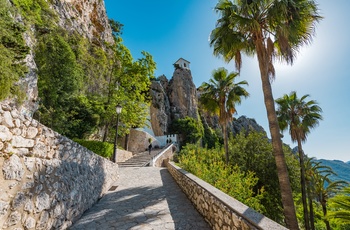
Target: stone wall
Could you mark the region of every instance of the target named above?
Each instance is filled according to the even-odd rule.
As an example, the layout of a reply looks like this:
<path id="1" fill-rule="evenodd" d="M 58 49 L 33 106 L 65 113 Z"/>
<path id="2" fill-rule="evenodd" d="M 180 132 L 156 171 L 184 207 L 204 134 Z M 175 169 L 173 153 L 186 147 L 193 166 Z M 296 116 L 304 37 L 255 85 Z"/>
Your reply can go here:
<path id="1" fill-rule="evenodd" d="M 152 159 L 152 166 L 155 167 L 166 167 L 165 160 L 167 160 L 168 161 L 173 159 L 174 152 L 176 151 L 176 148 L 174 144 L 171 144 L 165 149 L 157 155 Z"/>
<path id="2" fill-rule="evenodd" d="M 182 169 L 171 162 L 165 162 L 170 173 L 181 188 L 194 205 L 199 212 L 203 215 L 207 222 L 211 225 L 213 229 L 221 230 L 222 229 L 240 229 L 244 230 L 251 229 L 278 230 L 282 230 L 287 229 L 245 205 L 224 193 L 207 183 Z"/>
<path id="3" fill-rule="evenodd" d="M 20 115 L 17 110 L 6 104 L 0 104 L 0 193 L 0 229 L 64 229 L 70 226 L 72 222 L 78 218 L 100 198 L 118 178 L 118 166 L 111 162 L 97 155 L 67 138 L 47 128 L 31 118 Z"/>
<path id="4" fill-rule="evenodd" d="M 156 143 L 156 139 L 151 135 L 148 133 L 144 131 L 133 129 L 131 129 L 129 136 L 128 146 L 128 150 L 134 153 L 134 154 L 142 152 L 147 151 L 149 143 L 149 138 L 151 138 L 153 147 L 158 143 Z"/>
<path id="5" fill-rule="evenodd" d="M 117 152 L 117 163 L 122 162 L 124 162 L 129 159 L 133 157 L 133 153 L 132 152 L 120 149 L 118 149 Z"/>

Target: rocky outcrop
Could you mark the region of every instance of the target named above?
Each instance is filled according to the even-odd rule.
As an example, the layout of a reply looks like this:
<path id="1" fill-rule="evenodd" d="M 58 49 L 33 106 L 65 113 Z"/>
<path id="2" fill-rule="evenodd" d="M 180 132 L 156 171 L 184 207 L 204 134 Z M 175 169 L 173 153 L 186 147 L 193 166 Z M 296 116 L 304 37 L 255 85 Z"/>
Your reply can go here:
<path id="1" fill-rule="evenodd" d="M 168 80 L 165 76 L 161 76 L 158 81 L 153 81 L 151 85 L 151 90 L 152 102 L 150 108 L 150 115 L 151 119 L 150 120 L 153 131 L 156 137 L 157 136 L 161 136 L 167 133 L 168 127 L 170 120 L 170 104 L 169 99 L 167 93 Z"/>
<path id="2" fill-rule="evenodd" d="M 59 25 L 68 31 L 75 31 L 88 38 L 91 42 L 96 42 L 101 45 L 105 42 L 113 43 L 112 32 L 108 20 L 104 3 L 104 1 L 98 0 L 54 0 L 52 6 L 52 7 L 57 13 L 59 17 Z"/>
<path id="3" fill-rule="evenodd" d="M 255 119 L 245 117 L 247 116 L 242 116 L 237 119 L 236 119 L 232 122 L 230 131 L 234 134 L 233 135 L 239 134 L 240 132 L 244 130 L 246 133 L 246 134 L 252 131 L 261 132 L 266 134 L 266 132 L 263 127 L 258 124 L 255 120 Z"/>
<path id="4" fill-rule="evenodd" d="M 170 106 L 171 114 L 171 118 L 176 119 L 185 118 L 186 116 L 195 118 L 199 120 L 198 114 L 198 110 L 197 91 L 196 87 L 193 82 L 191 71 L 188 69 L 180 68 L 176 68 L 174 72 L 173 76 L 169 83 L 169 87 L 168 91 Z"/>
<path id="5" fill-rule="evenodd" d="M 168 133 L 168 129 L 172 122 L 177 119 L 186 117 L 187 116 L 199 119 L 198 114 L 200 114 L 204 127 L 210 127 L 214 129 L 221 129 L 217 116 L 208 113 L 198 108 L 197 90 L 193 82 L 190 70 L 178 67 L 174 71 L 173 77 L 169 81 L 164 75 L 160 76 L 157 80 L 152 82 L 151 89 L 151 93 L 152 101 L 150 109 L 150 120 L 155 136 L 160 136 Z M 234 119 L 229 125 L 229 130 L 234 136 L 243 130 L 247 133 L 254 131 L 266 133 L 263 127 L 258 124 L 254 119 L 242 116 L 237 119 Z"/>
<path id="6" fill-rule="evenodd" d="M 194 119 L 199 119 L 198 110 L 197 91 L 192 79 L 191 71 L 189 69 L 179 68 L 179 67 L 175 69 L 173 76 L 169 81 L 164 75 L 160 76 L 157 80 L 152 82 L 151 88 L 150 93 L 151 91 L 152 103 L 150 109 L 150 115 L 152 128 L 155 135 L 158 136 L 164 135 L 168 133 L 168 129 L 171 122 L 177 119 L 185 118 L 186 116 L 196 118 Z"/>
<path id="7" fill-rule="evenodd" d="M 198 118 L 197 99 L 195 86 L 192 80 L 191 72 L 187 69 L 177 68 L 174 72 L 173 76 L 170 81 L 163 75 L 158 78 L 157 81 L 153 81 L 151 87 L 152 102 L 150 112 L 152 128 L 155 135 L 160 136 L 166 134 L 168 131 L 169 126 L 173 120 L 186 117 L 187 116 Z"/>
<path id="8" fill-rule="evenodd" d="M 98 0 L 53 0 L 51 6 L 51 7 L 58 16 L 58 25 L 68 31 L 75 31 L 87 38 L 92 42 L 103 47 L 105 43 L 113 43 L 112 31 L 108 21 L 108 19 L 105 8 L 104 1 Z M 29 30 L 24 33 L 26 44 L 30 49 L 30 52 L 25 59 L 26 64 L 28 67 L 28 72 L 25 77 L 20 80 L 19 83 L 26 93 L 26 99 L 20 109 L 21 114 L 32 116 L 38 107 L 38 95 L 37 82 L 38 78 L 37 74 L 37 68 L 34 59 L 34 54 L 33 50 L 36 42 L 35 35 L 35 26 L 31 25 Z M 21 14 L 15 17 L 17 21 L 24 23 Z"/>

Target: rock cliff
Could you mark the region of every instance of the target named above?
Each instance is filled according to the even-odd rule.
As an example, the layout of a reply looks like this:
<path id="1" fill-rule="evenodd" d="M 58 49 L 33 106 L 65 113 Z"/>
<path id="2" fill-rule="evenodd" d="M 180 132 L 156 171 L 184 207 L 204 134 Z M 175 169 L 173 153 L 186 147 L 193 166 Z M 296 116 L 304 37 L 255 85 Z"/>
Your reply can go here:
<path id="1" fill-rule="evenodd" d="M 164 75 L 160 76 L 157 80 L 152 82 L 151 89 L 152 102 L 150 110 L 150 113 L 152 128 L 156 136 L 160 136 L 168 133 L 169 126 L 173 120 L 184 118 L 187 116 L 199 119 L 198 112 L 198 108 L 197 91 L 192 78 L 191 71 L 187 69 L 177 67 L 174 72 L 170 82 Z"/>
<path id="2" fill-rule="evenodd" d="M 105 8 L 104 1 L 98 0 L 53 0 L 50 7 L 58 18 L 58 26 L 59 26 L 68 31 L 75 31 L 88 39 L 95 44 L 103 46 L 106 43 L 113 43 L 112 31 L 108 22 L 108 19 Z M 38 97 L 37 82 L 38 78 L 37 71 L 37 67 L 34 58 L 35 54 L 34 49 L 36 42 L 36 27 L 33 25 L 27 25 L 28 30 L 24 34 L 26 45 L 30 48 L 30 52 L 25 59 L 26 64 L 29 70 L 25 77 L 20 80 L 20 83 L 23 89 L 25 89 L 27 98 L 20 109 L 22 114 L 25 114 L 31 116 L 38 106 Z M 16 20 L 26 25 L 27 23 L 22 15 L 17 15 Z"/>
<path id="3" fill-rule="evenodd" d="M 150 109 L 150 119 L 153 131 L 156 137 L 168 134 L 168 128 L 174 120 L 188 116 L 199 120 L 199 114 L 201 114 L 204 125 L 216 129 L 220 128 L 217 116 L 213 116 L 203 111 L 199 110 L 198 105 L 197 90 L 193 82 L 191 71 L 188 69 L 177 67 L 176 68 L 170 81 L 163 75 L 156 80 L 152 82 L 151 88 L 150 92 L 151 92 L 152 101 Z M 243 130 L 247 132 L 254 130 L 255 131 L 266 133 L 262 126 L 256 123 L 255 119 L 247 118 L 246 116 L 242 116 L 231 122 L 229 130 L 232 134 L 236 135 Z"/>

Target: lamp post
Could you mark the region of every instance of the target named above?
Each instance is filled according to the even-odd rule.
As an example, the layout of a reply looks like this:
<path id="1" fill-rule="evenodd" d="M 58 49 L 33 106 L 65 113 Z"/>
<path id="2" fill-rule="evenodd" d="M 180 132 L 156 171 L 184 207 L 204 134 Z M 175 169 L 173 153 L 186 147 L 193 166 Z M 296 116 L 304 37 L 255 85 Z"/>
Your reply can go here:
<path id="1" fill-rule="evenodd" d="M 122 108 L 119 104 L 116 106 L 117 120 L 116 127 L 116 131 L 114 145 L 113 160 L 114 164 L 115 163 L 117 162 L 117 143 L 118 131 L 119 115 L 121 112 Z"/>

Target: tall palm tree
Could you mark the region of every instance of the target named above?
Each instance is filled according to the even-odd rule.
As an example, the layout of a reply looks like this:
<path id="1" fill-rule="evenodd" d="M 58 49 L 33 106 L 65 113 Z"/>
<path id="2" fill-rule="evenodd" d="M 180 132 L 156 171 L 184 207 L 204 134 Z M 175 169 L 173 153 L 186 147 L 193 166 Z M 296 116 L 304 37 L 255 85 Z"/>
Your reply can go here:
<path id="1" fill-rule="evenodd" d="M 302 149 L 302 142 L 305 142 L 307 139 L 307 135 L 310 133 L 311 129 L 316 127 L 322 119 L 321 113 L 322 109 L 318 106 L 316 101 L 312 100 L 308 101 L 305 100 L 310 96 L 308 95 L 304 95 L 299 99 L 295 91 L 293 91 L 288 95 L 286 94 L 282 97 L 277 99 L 276 102 L 278 106 L 277 113 L 280 129 L 284 131 L 288 129 L 291 136 L 292 141 L 298 143 L 298 147 L 300 167 L 300 181 L 302 194 L 302 198 L 305 228 L 306 230 L 310 230 L 310 224 L 308 212 L 306 187 L 305 174 L 304 153 Z"/>
<path id="2" fill-rule="evenodd" d="M 283 152 L 280 132 L 277 119 L 271 85 L 270 78 L 275 76 L 273 61 L 275 57 L 285 60 L 287 63 L 292 64 L 297 52 L 302 45 L 310 43 L 314 33 L 315 25 L 321 18 L 318 13 L 318 9 L 316 3 L 311 0 L 284 1 L 270 0 L 220 0 L 215 8 L 220 14 L 216 27 L 211 34 L 210 43 L 214 50 L 214 55 L 221 56 L 228 62 L 234 60 L 238 70 L 240 70 L 242 62 L 241 54 L 242 52 L 248 55 L 257 55 L 262 83 L 262 86 L 274 153 L 280 185 L 285 218 L 287 227 L 291 229 L 299 229 L 297 221 L 291 188 L 286 164 Z"/>
<path id="3" fill-rule="evenodd" d="M 245 81 L 241 81 L 237 83 L 234 82 L 239 73 L 232 72 L 230 73 L 224 68 L 219 68 L 213 71 L 212 76 L 208 83 L 204 82 L 199 88 L 200 96 L 199 100 L 204 109 L 210 112 L 219 116 L 219 122 L 222 128 L 223 135 L 224 139 L 224 143 L 226 160 L 227 165 L 229 161 L 228 146 L 228 136 L 227 127 L 228 123 L 232 120 L 234 112 L 236 114 L 236 104 L 240 104 L 242 100 L 242 97 L 248 97 L 249 93 L 241 86 L 249 84 Z"/>

